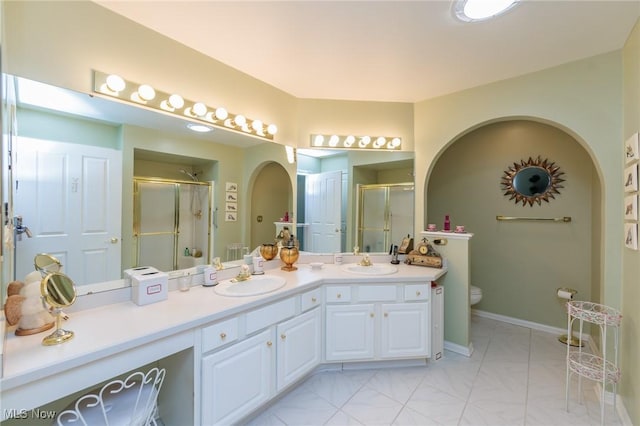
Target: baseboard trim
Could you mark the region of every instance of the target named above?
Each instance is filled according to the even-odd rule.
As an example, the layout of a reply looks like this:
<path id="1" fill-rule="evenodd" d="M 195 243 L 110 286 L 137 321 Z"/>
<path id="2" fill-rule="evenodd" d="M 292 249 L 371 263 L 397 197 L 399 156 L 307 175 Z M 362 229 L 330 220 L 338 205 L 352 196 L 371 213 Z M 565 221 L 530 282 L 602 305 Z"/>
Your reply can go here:
<path id="1" fill-rule="evenodd" d="M 475 309 L 471 310 L 472 315 L 495 320 L 532 329 L 534 330 L 561 335 L 566 334 L 567 330 L 566 328 L 553 327 L 543 324 L 502 315 Z M 591 340 L 588 334 L 583 333 L 581 336 L 583 341 L 590 342 Z"/>
<path id="2" fill-rule="evenodd" d="M 471 356 L 474 350 L 473 345 L 471 342 L 468 347 L 447 341 L 445 341 L 444 344 L 444 349 L 449 351 L 463 355 L 469 357 Z"/>

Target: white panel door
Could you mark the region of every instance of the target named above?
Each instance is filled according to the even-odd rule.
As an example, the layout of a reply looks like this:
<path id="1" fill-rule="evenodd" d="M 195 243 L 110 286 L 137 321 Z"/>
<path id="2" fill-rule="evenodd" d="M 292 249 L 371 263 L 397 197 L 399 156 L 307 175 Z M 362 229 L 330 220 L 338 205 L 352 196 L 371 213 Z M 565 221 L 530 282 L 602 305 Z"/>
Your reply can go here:
<path id="1" fill-rule="evenodd" d="M 305 192 L 305 210 L 309 227 L 309 251 L 319 253 L 341 252 L 341 233 L 342 171 L 334 171 L 307 176 Z"/>
<path id="2" fill-rule="evenodd" d="M 201 396 L 202 418 L 202 425 L 230 425 L 236 423 L 245 416 L 268 400 L 275 392 L 275 347 L 273 343 L 274 333 L 272 328 L 259 334 L 225 349 L 202 358 L 202 392 Z"/>
<path id="3" fill-rule="evenodd" d="M 380 348 L 380 358 L 426 357 L 430 356 L 430 319 L 428 307 L 428 303 L 408 303 L 404 304 L 385 304 L 381 305 L 382 314 Z"/>
<path id="4" fill-rule="evenodd" d="M 77 285 L 113 280 L 121 278 L 121 213 L 122 163 L 120 151 L 104 148 L 19 137 L 15 145 L 16 161 L 14 192 L 14 209 L 16 216 L 23 216 L 23 225 L 31 229 L 32 239 L 23 234 L 18 237 L 16 243 L 16 279 L 23 279 L 25 275 L 34 270 L 33 261 L 35 254 L 46 252 L 58 258 L 63 265 L 63 271 L 72 278 Z"/>
<path id="5" fill-rule="evenodd" d="M 375 321 L 373 304 L 360 304 L 358 305 L 330 305 L 326 307 L 326 326 L 325 335 L 326 361 L 363 360 L 374 358 L 374 333 Z"/>
<path id="6" fill-rule="evenodd" d="M 277 326 L 278 351 L 277 360 L 277 387 L 278 391 L 297 380 L 317 366 L 321 360 L 321 321 L 320 308 L 317 307 Z"/>

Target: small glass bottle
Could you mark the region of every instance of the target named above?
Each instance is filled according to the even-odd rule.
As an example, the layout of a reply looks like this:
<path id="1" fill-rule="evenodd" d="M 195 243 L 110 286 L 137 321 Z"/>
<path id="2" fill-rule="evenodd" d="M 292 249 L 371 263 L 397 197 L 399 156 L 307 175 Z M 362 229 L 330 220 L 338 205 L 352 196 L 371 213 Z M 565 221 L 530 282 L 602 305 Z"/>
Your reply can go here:
<path id="1" fill-rule="evenodd" d="M 451 229 L 451 227 L 449 215 L 445 215 L 444 226 L 443 230 L 446 231 L 450 231 Z"/>

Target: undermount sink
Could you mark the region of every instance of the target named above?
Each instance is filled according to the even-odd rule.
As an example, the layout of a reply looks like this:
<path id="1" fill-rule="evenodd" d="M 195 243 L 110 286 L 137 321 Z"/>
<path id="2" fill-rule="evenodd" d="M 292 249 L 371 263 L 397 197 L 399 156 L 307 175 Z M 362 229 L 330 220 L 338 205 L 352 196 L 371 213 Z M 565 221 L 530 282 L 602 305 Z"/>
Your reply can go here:
<path id="1" fill-rule="evenodd" d="M 242 281 L 226 280 L 221 282 L 216 286 L 214 288 L 214 292 L 220 295 L 227 296 L 241 297 L 244 296 L 252 296 L 264 294 L 280 289 L 286 284 L 286 280 L 281 277 L 269 275 L 252 275 L 249 279 Z"/>
<path id="2" fill-rule="evenodd" d="M 343 271 L 357 274 L 372 275 L 386 275 L 395 273 L 398 269 L 395 265 L 387 264 L 378 264 L 378 263 L 367 266 L 360 265 L 360 264 L 355 263 L 344 265 L 342 268 Z"/>

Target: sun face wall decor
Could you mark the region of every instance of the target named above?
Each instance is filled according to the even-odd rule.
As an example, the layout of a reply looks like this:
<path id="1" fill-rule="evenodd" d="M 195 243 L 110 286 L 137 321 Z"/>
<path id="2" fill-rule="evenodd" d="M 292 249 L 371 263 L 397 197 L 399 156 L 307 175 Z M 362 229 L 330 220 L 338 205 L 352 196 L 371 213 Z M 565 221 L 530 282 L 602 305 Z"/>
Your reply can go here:
<path id="1" fill-rule="evenodd" d="M 558 189 L 564 187 L 560 184 L 566 180 L 560 177 L 564 174 L 556 164 L 539 156 L 535 159 L 521 160 L 520 163 L 515 163 L 504 172 L 501 182 L 505 196 L 510 196 L 510 200 L 515 200 L 516 204 L 520 203 L 524 206 L 528 205 L 532 207 L 535 202 L 540 206 L 542 201 L 549 202 L 549 199 L 555 199 L 555 194 L 560 194 Z"/>

